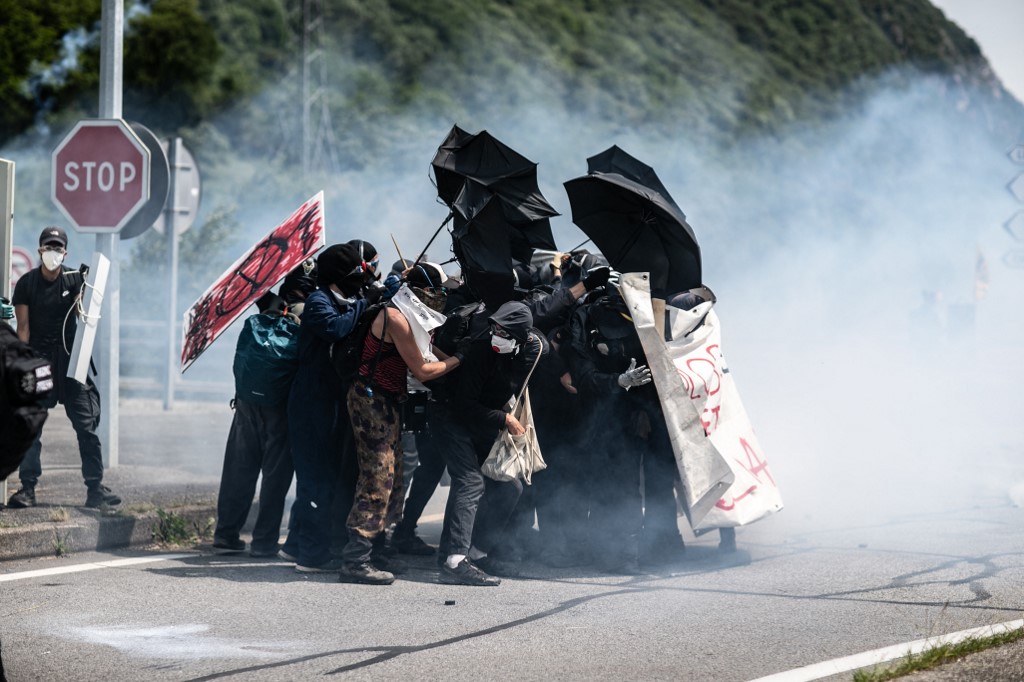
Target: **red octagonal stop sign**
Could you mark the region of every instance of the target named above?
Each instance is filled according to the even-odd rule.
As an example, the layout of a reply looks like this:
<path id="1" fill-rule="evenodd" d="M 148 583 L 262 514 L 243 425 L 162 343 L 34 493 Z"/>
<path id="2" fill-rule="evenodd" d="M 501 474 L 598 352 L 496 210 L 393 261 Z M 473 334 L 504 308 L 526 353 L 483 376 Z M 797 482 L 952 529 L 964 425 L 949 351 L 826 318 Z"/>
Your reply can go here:
<path id="1" fill-rule="evenodd" d="M 52 157 L 52 199 L 65 216 L 82 232 L 99 233 L 117 233 L 149 198 L 150 155 L 147 148 L 122 119 L 86 119 L 79 122 L 54 150 Z"/>

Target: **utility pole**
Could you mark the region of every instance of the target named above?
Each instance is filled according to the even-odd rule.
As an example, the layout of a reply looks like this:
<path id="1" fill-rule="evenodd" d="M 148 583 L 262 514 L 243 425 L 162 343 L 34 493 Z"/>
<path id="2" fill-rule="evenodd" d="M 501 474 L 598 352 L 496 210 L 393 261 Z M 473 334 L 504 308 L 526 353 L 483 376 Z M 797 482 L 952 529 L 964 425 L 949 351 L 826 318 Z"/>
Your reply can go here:
<path id="1" fill-rule="evenodd" d="M 302 100 L 303 104 L 302 127 L 302 169 L 304 177 L 315 171 L 337 171 L 340 167 L 338 156 L 338 144 L 332 127 L 327 92 L 327 61 L 324 49 L 325 19 L 323 0 L 303 0 L 302 35 L 303 54 L 302 69 Z"/>

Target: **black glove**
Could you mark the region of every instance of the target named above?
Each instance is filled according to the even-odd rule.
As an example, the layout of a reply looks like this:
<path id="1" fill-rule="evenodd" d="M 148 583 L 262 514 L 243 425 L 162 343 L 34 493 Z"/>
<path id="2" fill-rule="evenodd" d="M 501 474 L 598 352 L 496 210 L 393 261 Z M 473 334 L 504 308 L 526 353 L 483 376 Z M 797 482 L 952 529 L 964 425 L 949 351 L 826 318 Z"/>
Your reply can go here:
<path id="1" fill-rule="evenodd" d="M 598 287 L 603 286 L 609 281 L 611 270 L 609 266 L 600 266 L 591 269 L 583 282 L 585 288 L 588 292 L 593 290 Z"/>
<path id="2" fill-rule="evenodd" d="M 459 339 L 456 345 L 456 349 L 452 356 L 457 358 L 461 363 L 464 362 L 466 356 L 472 343 L 472 338 L 468 335 L 467 335 L 460 339 Z"/>
<path id="3" fill-rule="evenodd" d="M 362 298 L 366 301 L 368 306 L 377 303 L 384 295 L 387 291 L 386 287 L 378 282 L 373 282 L 363 287 Z"/>

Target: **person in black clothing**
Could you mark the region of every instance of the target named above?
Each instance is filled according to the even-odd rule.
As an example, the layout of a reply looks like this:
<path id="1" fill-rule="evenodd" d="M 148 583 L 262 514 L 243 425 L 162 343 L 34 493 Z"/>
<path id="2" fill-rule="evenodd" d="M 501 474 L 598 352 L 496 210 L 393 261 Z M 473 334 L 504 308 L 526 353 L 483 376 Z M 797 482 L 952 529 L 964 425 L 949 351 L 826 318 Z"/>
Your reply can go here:
<path id="1" fill-rule="evenodd" d="M 104 473 L 101 444 L 96 432 L 100 419 L 100 404 L 99 393 L 90 375 L 83 384 L 67 376 L 77 321 L 76 311 L 84 285 L 82 274 L 63 266 L 67 245 L 67 235 L 62 228 L 51 226 L 42 230 L 39 240 L 39 252 L 42 264 L 19 279 L 12 297 L 20 340 L 30 345 L 37 354 L 51 363 L 56 390 L 43 405 L 49 409 L 61 402 L 76 433 L 82 464 L 81 468 L 87 491 L 85 507 L 118 506 L 122 499 L 102 483 Z M 33 507 L 36 503 L 35 489 L 41 473 L 41 443 L 38 436 L 29 447 L 19 469 L 21 488 L 11 496 L 7 506 L 14 508 Z"/>
<path id="2" fill-rule="evenodd" d="M 217 504 L 217 518 L 213 543 L 215 549 L 233 552 L 244 551 L 246 544 L 239 536 L 251 509 L 258 479 L 260 479 L 258 514 L 253 528 L 250 555 L 257 558 L 276 557 L 279 551 L 280 532 L 286 498 L 294 473 L 288 429 L 287 405 L 290 387 L 297 365 L 299 321 L 294 317 L 294 307 L 301 308 L 306 296 L 317 288 L 314 279 L 315 263 L 309 258 L 286 276 L 277 295 L 269 292 L 256 301 L 258 313 L 248 318 L 238 339 L 233 365 L 236 388 L 231 404 L 234 414 L 227 441 Z"/>
<path id="3" fill-rule="evenodd" d="M 673 494 L 674 464 L 671 447 L 649 369 L 641 363 L 646 362 L 638 336 L 621 297 L 614 293 L 577 309 L 570 322 L 571 345 L 566 357 L 575 389 L 579 392 L 587 441 L 579 452 L 588 453 L 586 467 L 590 472 L 589 532 L 591 549 L 598 567 L 610 573 L 637 574 L 641 560 L 654 563 L 676 556 L 683 546 L 676 522 L 676 508 Z M 641 469 L 644 473 L 643 492 L 640 483 Z"/>
<path id="4" fill-rule="evenodd" d="M 53 390 L 52 368 L 48 362 L 36 356 L 30 347 L 21 341 L 6 320 L 14 317 L 13 309 L 4 298 L 0 298 L 0 445 L 0 480 L 4 479 L 19 467 L 28 448 L 40 433 L 47 416 L 47 409 L 40 404 Z"/>
<path id="5" fill-rule="evenodd" d="M 440 556 L 444 558 L 439 579 L 444 583 L 491 586 L 498 585 L 501 581 L 485 572 L 476 563 L 485 563 L 486 553 L 476 545 L 487 546 L 494 534 L 502 530 L 522 490 L 519 481 L 503 484 L 484 478 L 480 468 L 502 428 L 515 436 L 525 432 L 523 425 L 505 409 L 513 393 L 518 363 L 516 349 L 527 343 L 533 320 L 529 308 L 522 303 L 510 302 L 502 305 L 489 318 L 489 334 L 475 334 L 463 346 L 464 361 L 459 370 L 453 374 L 446 402 L 438 405 L 431 426 L 443 441 L 442 450 L 452 481 L 443 523 Z M 485 491 L 489 499 L 485 510 L 477 511 Z"/>

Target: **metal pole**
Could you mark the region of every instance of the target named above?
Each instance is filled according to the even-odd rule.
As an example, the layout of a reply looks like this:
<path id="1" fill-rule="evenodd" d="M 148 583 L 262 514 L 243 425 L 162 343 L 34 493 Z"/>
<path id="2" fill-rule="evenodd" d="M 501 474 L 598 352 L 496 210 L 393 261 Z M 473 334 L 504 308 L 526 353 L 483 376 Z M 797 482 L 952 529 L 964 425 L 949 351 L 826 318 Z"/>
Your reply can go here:
<path id="1" fill-rule="evenodd" d="M 101 412 L 99 435 L 103 448 L 104 467 L 113 468 L 119 464 L 119 363 L 120 267 L 118 251 L 119 239 L 117 234 L 97 234 L 96 249 L 110 260 L 110 270 L 106 295 L 106 310 L 100 319 L 98 338 L 98 386 L 100 394 Z M 101 21 L 99 118 L 118 119 L 122 117 L 123 50 L 123 0 L 102 0 Z"/>
<path id="2" fill-rule="evenodd" d="M 13 236 L 14 185 L 15 177 L 15 163 L 11 161 L 0 159 L 0 209 L 2 213 L 0 217 L 0 296 L 8 300 L 12 298 L 11 283 Z M 5 478 L 0 484 L 0 505 L 8 499 L 7 490 L 7 482 Z"/>
<path id="3" fill-rule="evenodd" d="M 180 357 L 177 351 L 177 319 L 178 261 L 179 256 L 177 227 L 179 222 L 177 218 L 179 207 L 177 197 L 179 151 L 182 143 L 181 138 L 174 137 L 169 141 L 168 148 L 170 179 L 168 194 L 168 202 L 165 207 L 164 231 L 167 242 L 168 292 L 167 362 L 165 388 L 164 409 L 169 410 L 173 408 L 175 383 L 179 373 Z"/>

